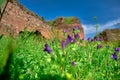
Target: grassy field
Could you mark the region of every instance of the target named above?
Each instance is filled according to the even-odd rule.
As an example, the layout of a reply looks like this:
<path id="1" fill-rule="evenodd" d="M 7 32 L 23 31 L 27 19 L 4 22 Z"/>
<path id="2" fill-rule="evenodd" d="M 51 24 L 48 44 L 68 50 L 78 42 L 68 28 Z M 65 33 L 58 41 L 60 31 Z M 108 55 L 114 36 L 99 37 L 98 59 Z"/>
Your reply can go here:
<path id="1" fill-rule="evenodd" d="M 120 48 L 113 47 L 115 46 L 111 44 L 106 44 L 101 41 L 91 41 L 91 37 L 87 40 L 80 40 L 79 37 L 75 36 L 73 37 L 69 36 L 65 36 L 66 38 L 65 40 L 61 41 L 57 39 L 47 41 L 43 39 L 39 39 L 34 35 L 30 35 L 28 33 L 22 34 L 20 36 L 15 39 L 14 39 L 10 37 L 6 37 L 4 36 L 0 38 L 0 80 L 49 80 L 120 80 Z M 63 34 L 67 34 L 66 32 Z"/>

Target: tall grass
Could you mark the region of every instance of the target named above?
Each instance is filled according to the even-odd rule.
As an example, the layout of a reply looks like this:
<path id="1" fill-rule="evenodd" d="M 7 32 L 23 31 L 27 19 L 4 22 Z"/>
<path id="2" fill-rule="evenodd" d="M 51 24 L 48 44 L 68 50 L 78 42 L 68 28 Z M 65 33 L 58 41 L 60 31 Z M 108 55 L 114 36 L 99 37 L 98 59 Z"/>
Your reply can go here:
<path id="1" fill-rule="evenodd" d="M 119 80 L 120 78 L 120 52 L 117 53 L 117 61 L 113 58 L 111 58 L 112 54 L 115 52 L 114 48 L 111 44 L 105 45 L 106 44 L 103 45 L 101 41 L 97 41 L 81 40 L 78 38 L 74 43 L 71 39 L 71 42 L 67 43 L 68 39 L 64 40 L 66 44 L 65 43 L 65 47 L 61 47 L 63 45 L 60 40 L 56 39 L 53 40 L 55 41 L 47 40 L 49 41 L 42 40 L 38 40 L 35 35 L 31 35 L 27 34 L 23 34 L 18 37 L 19 38 L 14 39 L 6 37 L 3 36 L 0 40 L 0 71 L 1 77 L 2 79 L 17 80 Z M 50 54 L 46 50 L 51 50 Z M 48 45 L 46 49 L 45 44 L 49 44 Z M 12 56 L 8 57 L 9 54 L 12 54 Z M 101 47 L 97 46 L 101 44 Z"/>

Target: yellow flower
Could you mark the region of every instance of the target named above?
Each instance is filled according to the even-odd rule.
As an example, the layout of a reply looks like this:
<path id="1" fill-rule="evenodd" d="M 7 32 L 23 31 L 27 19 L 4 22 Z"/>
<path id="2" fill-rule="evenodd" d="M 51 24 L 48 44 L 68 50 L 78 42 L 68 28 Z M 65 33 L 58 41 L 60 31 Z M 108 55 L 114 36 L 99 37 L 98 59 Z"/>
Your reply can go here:
<path id="1" fill-rule="evenodd" d="M 50 62 L 51 62 L 51 58 L 47 58 L 47 61 Z"/>
<path id="2" fill-rule="evenodd" d="M 70 73 L 66 73 L 66 79 L 69 80 L 73 80 L 73 78 L 71 74 Z"/>

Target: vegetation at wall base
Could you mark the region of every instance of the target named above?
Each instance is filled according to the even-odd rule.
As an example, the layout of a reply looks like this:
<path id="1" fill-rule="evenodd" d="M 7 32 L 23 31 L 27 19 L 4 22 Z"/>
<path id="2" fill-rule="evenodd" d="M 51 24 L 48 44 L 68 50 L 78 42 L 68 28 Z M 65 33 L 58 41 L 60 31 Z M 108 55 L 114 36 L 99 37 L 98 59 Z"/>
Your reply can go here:
<path id="1" fill-rule="evenodd" d="M 110 43 L 105 43 L 102 41 L 98 41 L 90 40 L 90 38 L 87 40 L 82 40 L 78 38 L 76 39 L 72 36 L 67 36 L 66 40 L 61 41 L 57 39 L 47 41 L 43 39 L 39 39 L 39 41 L 36 37 L 36 35 L 30 35 L 30 33 L 25 32 L 25 33 L 14 39 L 10 37 L 2 36 L 0 39 L 0 79 L 13 80 L 62 80 L 111 80 L 119 80 L 120 78 L 120 47 L 115 47 L 114 44 Z"/>

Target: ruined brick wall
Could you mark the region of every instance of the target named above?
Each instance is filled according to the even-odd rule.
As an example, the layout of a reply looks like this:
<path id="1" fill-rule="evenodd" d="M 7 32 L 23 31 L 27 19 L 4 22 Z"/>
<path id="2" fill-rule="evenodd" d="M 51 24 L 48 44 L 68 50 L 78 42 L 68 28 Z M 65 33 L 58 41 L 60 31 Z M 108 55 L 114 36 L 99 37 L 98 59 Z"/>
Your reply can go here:
<path id="1" fill-rule="evenodd" d="M 60 21 L 62 20 L 59 21 L 59 18 L 57 22 L 56 22 L 57 25 L 55 27 L 53 33 L 51 30 L 50 24 L 49 26 L 45 21 L 43 21 L 41 17 L 38 16 L 32 12 L 31 12 L 24 7 L 16 0 L 10 0 L 12 1 L 8 2 L 5 9 L 1 19 L 0 22 L 0 34 L 7 35 L 11 35 L 15 37 L 18 36 L 20 32 L 24 30 L 25 27 L 27 29 L 25 30 L 32 31 L 36 31 L 40 32 L 43 37 L 47 39 L 53 38 L 57 35 L 55 35 L 57 30 L 58 31 L 60 32 L 60 35 L 59 35 L 62 40 L 63 35 L 62 33 L 64 29 L 67 29 L 69 34 L 73 33 L 72 32 L 73 27 L 76 26 L 80 26 L 80 32 L 79 34 L 81 39 L 84 38 L 84 31 L 82 26 L 79 20 L 80 19 L 75 18 L 73 19 L 72 24 L 67 24 L 67 25 Z M 63 24 L 58 25 L 57 23 L 61 23 L 60 22 Z"/>
<path id="2" fill-rule="evenodd" d="M 120 40 L 120 28 L 115 28 L 117 29 L 109 29 L 105 30 L 98 35 L 99 36 L 105 41 L 116 41 Z"/>
<path id="3" fill-rule="evenodd" d="M 63 37 L 63 34 L 62 33 L 64 29 L 66 29 L 68 33 L 68 34 L 72 35 L 73 33 L 73 29 L 75 26 L 79 26 L 80 28 L 80 30 L 79 35 L 82 40 L 84 37 L 84 30 L 79 19 L 76 17 L 71 17 L 71 22 L 69 24 L 65 22 L 65 18 L 61 17 L 60 17 L 56 19 L 53 23 L 54 28 L 57 32 L 58 30 L 60 35 L 59 36 Z"/>
<path id="4" fill-rule="evenodd" d="M 0 23 L 0 34 L 6 34 L 4 35 L 9 34 L 10 34 L 14 36 L 17 36 L 21 30 L 22 31 L 23 31 L 25 27 L 26 27 L 26 28 L 29 32 L 30 30 L 34 31 L 37 30 L 41 32 L 42 35 L 46 38 L 50 38 L 49 33 L 50 35 L 50 26 L 43 21 L 42 20 L 41 18 L 36 15 L 25 8 L 20 4 L 17 2 L 8 2 L 7 6 L 6 7 L 3 15 L 2 16 Z"/>

